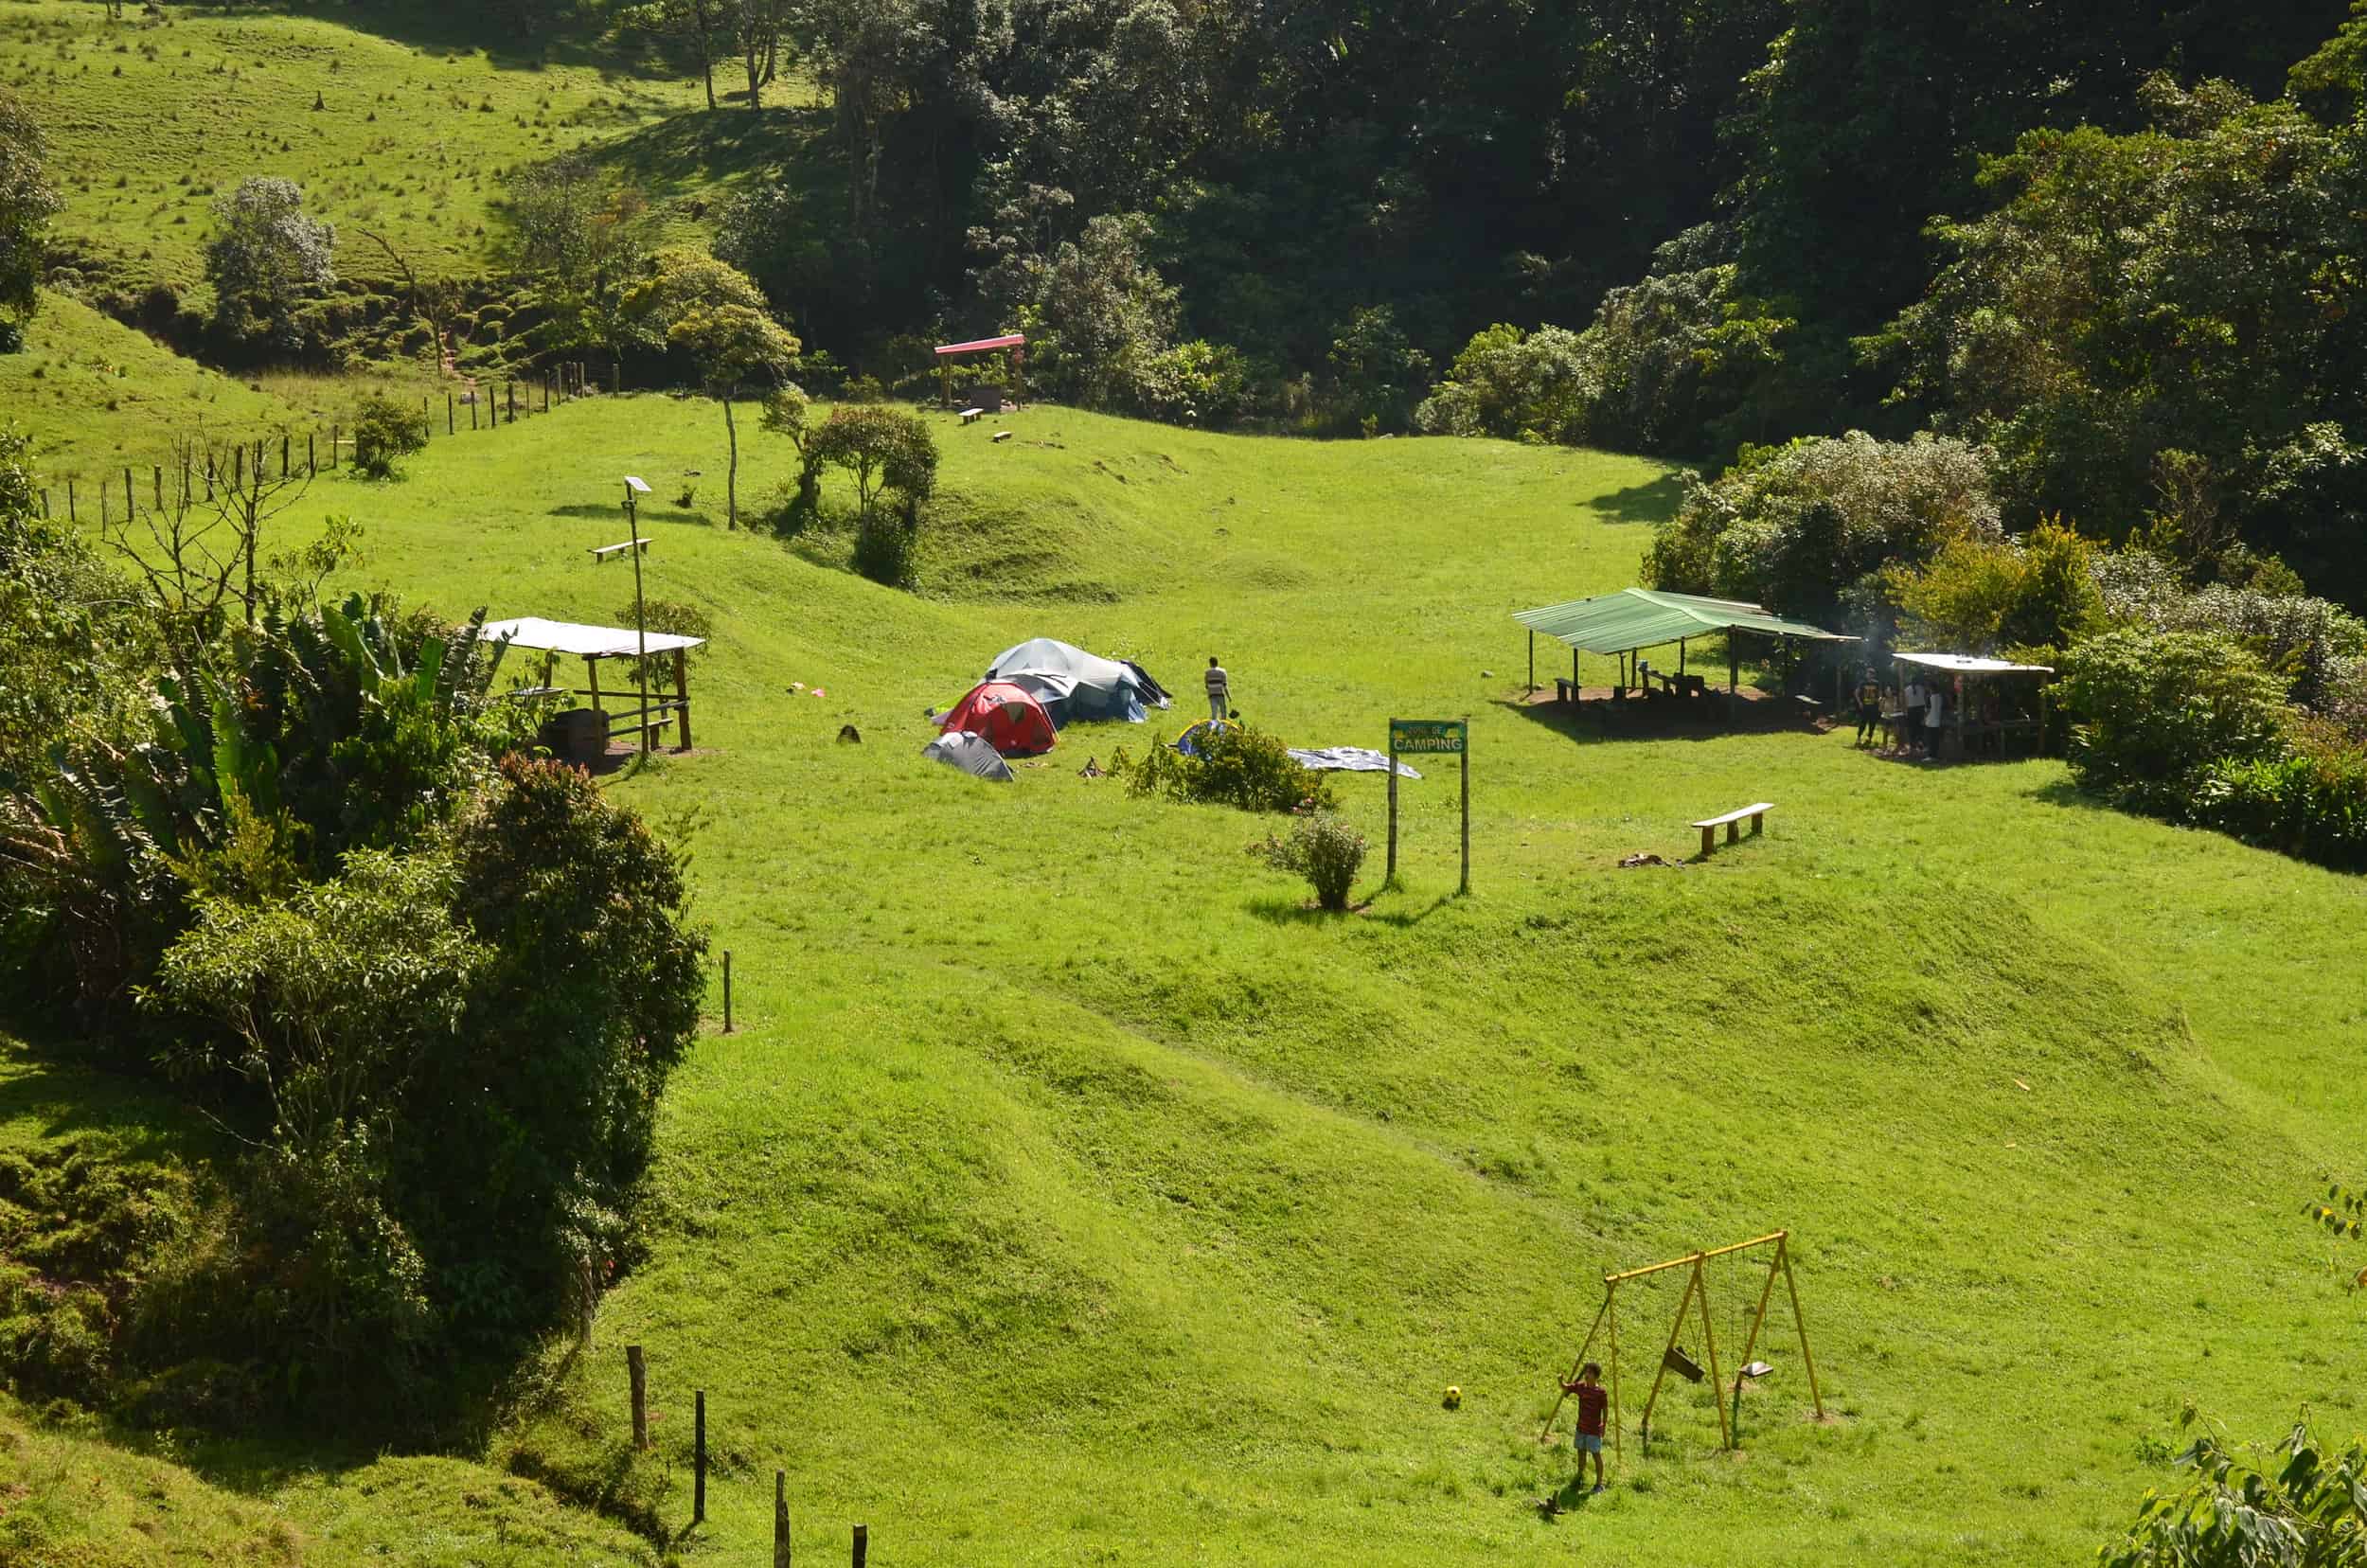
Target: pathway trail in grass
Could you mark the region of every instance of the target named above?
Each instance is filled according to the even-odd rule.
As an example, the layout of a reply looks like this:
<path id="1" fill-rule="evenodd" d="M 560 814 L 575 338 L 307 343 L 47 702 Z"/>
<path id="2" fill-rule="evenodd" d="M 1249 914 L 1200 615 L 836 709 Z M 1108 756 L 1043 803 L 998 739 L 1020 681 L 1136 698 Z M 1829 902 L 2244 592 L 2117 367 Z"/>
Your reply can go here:
<path id="1" fill-rule="evenodd" d="M 618 478 L 647 477 L 650 595 L 706 608 L 717 634 L 692 673 L 700 747 L 610 786 L 689 840 L 703 915 L 737 960 L 739 1032 L 705 1041 L 668 1094 L 649 1261 L 611 1297 L 561 1405 L 499 1438 L 491 1456 L 595 1492 L 621 1457 L 625 1344 L 649 1347 L 669 1523 L 686 1521 L 690 1392 L 705 1387 L 721 1466 L 690 1559 L 746 1560 L 770 1531 L 770 1470 L 787 1469 L 804 1550 L 839 1555 L 856 1520 L 899 1561 L 1429 1563 L 1572 1550 L 1645 1562 L 2064 1561 L 2086 1556 L 2129 1514 L 2188 1395 L 2247 1434 L 2282 1428 L 2303 1404 L 2352 1425 L 2367 1350 L 2298 1206 L 2323 1169 L 2357 1164 L 2358 1077 L 2339 1074 L 2366 1007 L 2359 882 L 2078 804 L 2051 762 L 1931 772 L 1856 753 L 1844 733 L 1613 740 L 1517 706 L 1525 647 L 1508 611 L 1624 585 L 1674 486 L 1647 462 L 1473 442 L 1302 443 L 1219 437 L 1042 408 L 942 437 L 948 506 L 913 596 L 838 571 L 842 537 L 784 543 L 721 526 L 721 418 L 710 402 L 599 399 L 477 443 L 439 442 L 395 486 L 323 481 L 304 508 L 362 519 L 373 556 L 349 576 L 443 608 L 618 622 L 632 583 L 586 551 L 619 538 Z M 1148 803 L 1077 770 L 1182 726 L 1077 728 L 1005 789 L 922 761 L 923 708 L 952 702 L 1001 647 L 1041 633 L 1134 657 L 1181 691 L 1219 654 L 1249 716 L 1304 744 L 1380 744 L 1387 717 L 1472 716 L 1474 897 L 1455 900 L 1451 773 L 1408 785 L 1404 888 L 1334 919 L 1243 852 L 1270 825 L 1232 811 Z M 1532 1437 L 1608 1269 L 1789 1225 L 1833 1423 L 1806 1422 L 1804 1370 L 1778 1332 L 1739 1457 L 1718 1455 L 1707 1392 L 1681 1385 L 1648 1465 L 1634 1451 L 1612 1493 L 1549 1522 L 1530 1505 L 1569 1472 Z M 1613 868 L 1627 851 L 1690 852 L 1690 817 L 1772 799 L 1769 834 L 1684 870 Z M 789 477 L 787 450 L 753 441 L 743 498 Z M 1348 777 L 1344 810 L 1378 840 L 1382 781 Z M 1739 1268 L 1715 1281 L 1722 1349 L 1754 1282 Z M 1673 1285 L 1621 1328 L 1653 1342 Z"/>

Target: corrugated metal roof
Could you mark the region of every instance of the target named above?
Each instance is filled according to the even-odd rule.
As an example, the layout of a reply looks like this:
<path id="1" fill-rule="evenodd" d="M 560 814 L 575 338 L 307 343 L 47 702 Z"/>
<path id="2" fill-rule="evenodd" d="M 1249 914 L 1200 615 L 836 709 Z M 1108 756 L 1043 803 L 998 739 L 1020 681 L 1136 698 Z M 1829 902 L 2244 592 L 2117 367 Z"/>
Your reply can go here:
<path id="1" fill-rule="evenodd" d="M 1582 651 L 1610 654 L 1658 646 L 1731 629 L 1820 640 L 1854 640 L 1809 624 L 1777 617 L 1757 604 L 1632 587 L 1608 595 L 1516 613 L 1514 618 L 1532 631 L 1546 633 Z"/>
<path id="2" fill-rule="evenodd" d="M 1922 653 L 1897 652 L 1892 656 L 1898 662 L 1957 673 L 2054 673 L 2054 667 L 2020 664 L 1986 657 L 1944 653 Z"/>
<path id="3" fill-rule="evenodd" d="M 637 656 L 641 635 L 633 630 L 561 622 L 528 616 L 485 624 L 480 633 L 481 640 L 498 641 L 507 638 L 513 648 L 593 657 Z M 704 639 L 652 631 L 646 633 L 647 651 L 656 653 L 703 646 Z"/>
<path id="4" fill-rule="evenodd" d="M 1015 333 L 963 343 L 935 346 L 934 352 L 940 356 L 1024 346 L 1026 340 L 1024 334 Z"/>

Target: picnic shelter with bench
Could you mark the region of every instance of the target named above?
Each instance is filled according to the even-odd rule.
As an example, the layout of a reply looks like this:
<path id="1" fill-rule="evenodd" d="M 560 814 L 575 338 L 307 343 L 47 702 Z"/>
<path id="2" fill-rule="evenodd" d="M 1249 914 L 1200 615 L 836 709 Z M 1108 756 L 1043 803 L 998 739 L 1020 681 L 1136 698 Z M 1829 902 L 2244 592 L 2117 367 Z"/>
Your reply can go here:
<path id="1" fill-rule="evenodd" d="M 1857 640 L 1807 623 L 1777 616 L 1757 604 L 1634 587 L 1610 594 L 1516 613 L 1514 618 L 1529 632 L 1529 691 L 1537 691 L 1536 647 L 1539 633 L 1568 645 L 1573 652 L 1571 677 L 1554 681 L 1559 702 L 1575 705 L 1582 690 L 1580 653 L 1612 656 L 1619 662 L 1611 691 L 1613 703 L 1625 703 L 1633 691 L 1645 696 L 1707 700 L 1717 696 L 1704 676 L 1686 668 L 1689 642 L 1715 634 L 1724 636 L 1729 680 L 1723 694 L 1730 707 L 1738 691 L 1740 654 L 1736 633 L 1773 636 L 1784 649 L 1792 641 L 1844 642 Z M 1655 669 L 1643 652 L 1673 644 L 1678 651 L 1675 670 Z"/>
<path id="2" fill-rule="evenodd" d="M 563 622 L 530 616 L 488 623 L 480 631 L 481 639 L 544 654 L 541 684 L 511 695 L 525 700 L 546 701 L 580 696 L 589 704 L 557 712 L 546 727 L 546 739 L 554 753 L 577 761 L 596 761 L 615 736 L 639 736 L 649 742 L 668 724 L 674 726 L 677 751 L 688 751 L 692 744 L 686 663 L 688 650 L 703 645 L 704 639 L 674 633 Z M 670 663 L 672 696 L 662 695 L 655 679 L 645 707 L 636 683 L 628 677 L 614 680 L 604 697 L 599 677 L 603 662 L 641 658 L 644 650 L 654 668 Z M 561 655 L 583 658 L 588 686 L 571 689 L 557 685 L 557 661 Z M 630 704 L 614 710 L 603 704 L 609 700 Z"/>

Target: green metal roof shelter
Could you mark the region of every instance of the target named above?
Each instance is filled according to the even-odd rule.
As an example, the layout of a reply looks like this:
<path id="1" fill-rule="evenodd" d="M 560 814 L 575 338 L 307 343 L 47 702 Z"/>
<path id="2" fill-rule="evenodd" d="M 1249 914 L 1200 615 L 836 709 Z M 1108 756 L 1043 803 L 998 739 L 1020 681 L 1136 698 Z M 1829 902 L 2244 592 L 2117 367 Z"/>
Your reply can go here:
<path id="1" fill-rule="evenodd" d="M 1535 687 L 1535 638 L 1541 632 L 1573 649 L 1572 701 L 1575 701 L 1578 652 L 1622 656 L 1621 691 L 1626 686 L 1625 657 L 1642 650 L 1677 643 L 1682 675 L 1685 644 L 1694 637 L 1736 631 L 1818 641 L 1855 641 L 1808 623 L 1779 617 L 1754 603 L 1632 587 L 1611 594 L 1516 613 L 1514 618 L 1530 633 L 1530 686 Z M 1738 686 L 1738 658 L 1730 640 L 1730 694 Z"/>

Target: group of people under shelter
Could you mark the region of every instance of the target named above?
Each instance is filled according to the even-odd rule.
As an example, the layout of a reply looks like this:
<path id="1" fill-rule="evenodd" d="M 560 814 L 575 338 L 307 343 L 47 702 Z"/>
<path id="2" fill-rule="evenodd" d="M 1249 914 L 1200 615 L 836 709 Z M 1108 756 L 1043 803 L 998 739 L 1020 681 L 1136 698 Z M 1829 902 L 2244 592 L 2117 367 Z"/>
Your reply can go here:
<path id="1" fill-rule="evenodd" d="M 1927 668 L 1942 656 L 1915 655 L 1913 663 L 1901 658 L 1901 683 L 1886 687 L 1874 665 L 1863 666 L 1854 694 L 1857 743 L 1860 748 L 1888 744 L 1894 756 L 1932 760 L 1967 758 L 1981 755 L 2003 755 L 2009 739 L 2024 741 L 2034 752 L 2044 747 L 2043 699 L 2037 685 L 2006 686 L 2000 676 L 2046 677 L 2047 668 L 1950 655 L 1947 658 L 1968 668 L 1957 671 Z"/>

